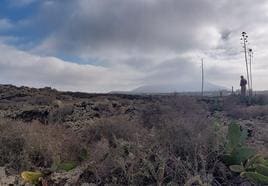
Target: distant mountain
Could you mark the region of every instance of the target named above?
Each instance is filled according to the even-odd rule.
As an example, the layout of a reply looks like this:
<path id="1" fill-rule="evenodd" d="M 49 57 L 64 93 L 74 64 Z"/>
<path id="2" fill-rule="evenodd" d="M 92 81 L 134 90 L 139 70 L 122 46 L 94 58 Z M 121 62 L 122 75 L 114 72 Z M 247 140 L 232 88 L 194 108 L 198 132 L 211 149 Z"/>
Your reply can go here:
<path id="1" fill-rule="evenodd" d="M 162 93 L 181 92 L 200 92 L 201 90 L 201 86 L 200 82 L 190 81 L 188 82 L 182 82 L 174 84 L 163 84 L 147 85 L 139 87 L 131 91 L 133 93 Z M 207 82 L 205 82 L 204 87 L 204 91 L 212 91 L 227 90 L 227 88 L 222 86 L 220 86 Z"/>

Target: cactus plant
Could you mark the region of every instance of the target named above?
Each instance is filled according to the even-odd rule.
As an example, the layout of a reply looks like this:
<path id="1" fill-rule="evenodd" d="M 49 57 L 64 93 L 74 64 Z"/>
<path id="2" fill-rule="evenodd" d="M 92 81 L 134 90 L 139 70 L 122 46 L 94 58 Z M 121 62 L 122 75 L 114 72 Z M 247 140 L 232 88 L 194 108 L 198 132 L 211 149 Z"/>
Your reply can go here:
<path id="1" fill-rule="evenodd" d="M 244 171 L 245 171 L 245 169 L 243 165 L 232 165 L 229 167 L 231 171 L 238 173 L 240 173 Z"/>
<path id="2" fill-rule="evenodd" d="M 224 162 L 229 165 L 230 170 L 237 173 L 240 173 L 240 176 L 248 179 L 258 184 L 262 184 L 264 185 L 268 184 L 268 160 L 261 155 L 259 154 L 255 154 L 254 150 L 245 146 L 245 142 L 247 135 L 247 131 L 245 130 L 241 130 L 239 125 L 235 123 L 231 123 L 228 128 L 227 141 L 225 148 L 225 154 L 223 157 Z"/>
<path id="3" fill-rule="evenodd" d="M 268 177 L 268 166 L 266 166 L 262 164 L 258 164 L 256 167 L 256 172 L 257 172 L 263 175 Z"/>
<path id="4" fill-rule="evenodd" d="M 227 142 L 225 146 L 225 154 L 223 157 L 224 162 L 229 165 L 236 164 L 234 165 L 239 165 L 242 163 L 243 163 L 249 158 L 255 154 L 254 150 L 245 146 L 245 142 L 247 135 L 247 131 L 245 130 L 241 130 L 239 125 L 233 122 L 229 125 L 228 130 L 227 138 Z"/>
<path id="5" fill-rule="evenodd" d="M 259 154 L 256 155 L 252 157 L 253 158 L 248 159 L 244 166 L 243 164 L 240 165 L 232 165 L 229 167 L 231 171 L 238 173 L 240 173 L 240 176 L 243 177 L 247 178 L 250 180 L 259 184 L 268 184 L 268 166 L 266 165 L 267 161 L 266 159 Z"/>
<path id="6" fill-rule="evenodd" d="M 251 167 L 255 164 L 262 163 L 266 162 L 265 161 L 262 155 L 260 154 L 256 154 L 256 155 L 249 159 L 247 161 L 245 165 L 245 167 L 249 168 L 250 167 Z"/>
<path id="7" fill-rule="evenodd" d="M 245 177 L 254 182 L 259 184 L 266 185 L 268 184 L 268 176 L 265 176 L 257 172 L 243 172 L 239 175 L 242 177 Z"/>
<path id="8" fill-rule="evenodd" d="M 225 148 L 227 152 L 231 152 L 236 149 L 236 148 L 244 145 L 247 135 L 247 131 L 245 130 L 241 130 L 239 125 L 237 123 L 233 122 L 229 125 L 228 129 L 227 138 L 227 143 Z"/>

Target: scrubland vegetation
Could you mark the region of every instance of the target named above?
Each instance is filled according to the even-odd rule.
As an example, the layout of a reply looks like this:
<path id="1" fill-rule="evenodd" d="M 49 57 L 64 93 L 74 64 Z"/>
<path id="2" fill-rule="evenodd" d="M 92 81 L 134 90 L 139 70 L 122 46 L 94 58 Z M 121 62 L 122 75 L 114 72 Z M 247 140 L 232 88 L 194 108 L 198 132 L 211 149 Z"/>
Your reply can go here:
<path id="1" fill-rule="evenodd" d="M 258 103 L 249 106 L 240 102 L 239 97 L 229 97 L 212 99 L 182 96 L 158 96 L 146 98 L 133 98 L 132 103 L 129 98 L 118 98 L 109 108 L 114 109 L 119 105 L 132 106 L 117 114 L 108 114 L 108 108 L 103 105 L 95 109 L 100 113 L 89 122 L 79 124 L 80 128 L 67 119 L 75 110 L 66 115 L 64 109 L 54 110 L 53 118 L 57 118 L 57 114 L 61 119 L 46 120 L 35 118 L 26 122 L 22 119 L 2 118 L 0 125 L 0 166 L 4 166 L 9 175 L 18 175 L 23 171 L 42 171 L 43 179 L 49 185 L 63 185 L 67 183 L 71 185 L 81 185 L 86 182 L 98 185 L 223 185 L 258 184 L 255 180 L 245 176 L 241 177 L 229 167 L 232 163 L 226 161 L 226 155 L 232 155 L 230 148 L 237 150 L 241 147 L 250 148 L 253 153 L 240 160 L 238 157 L 238 165 L 245 165 L 247 161 L 258 153 L 265 159 L 268 149 L 266 136 L 268 108 L 266 102 Z M 243 131 L 243 144 L 238 140 L 238 146 L 230 146 L 231 139 L 240 139 L 239 131 Z M 233 137 L 230 137 L 230 128 L 228 129 L 231 123 L 235 123 L 240 130 L 232 133 Z M 73 100 L 73 108 L 77 104 L 85 105 L 85 100 Z M 18 178 L 17 183 L 22 184 Z M 87 100 L 92 98 L 82 98 Z M 68 108 L 72 104 L 68 103 Z M 254 126 L 249 126 L 248 122 Z"/>

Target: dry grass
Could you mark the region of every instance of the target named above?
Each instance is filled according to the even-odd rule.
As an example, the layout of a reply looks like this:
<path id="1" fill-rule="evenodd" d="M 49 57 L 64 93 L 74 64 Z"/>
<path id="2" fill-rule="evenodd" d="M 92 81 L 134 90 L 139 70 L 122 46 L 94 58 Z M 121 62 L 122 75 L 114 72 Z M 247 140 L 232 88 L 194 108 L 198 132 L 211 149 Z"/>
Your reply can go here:
<path id="1" fill-rule="evenodd" d="M 217 142 L 213 122 L 207 118 L 206 111 L 202 105 L 198 105 L 193 98 L 179 98 L 173 101 L 167 100 L 160 102 L 153 103 L 144 108 L 144 112 L 139 120 L 130 121 L 125 117 L 115 117 L 98 121 L 95 125 L 89 127 L 83 131 L 80 131 L 83 135 L 91 149 L 90 154 L 90 168 L 81 177 L 82 181 L 92 182 L 102 184 L 140 185 L 177 183 L 182 184 L 197 175 L 200 175 L 200 179 L 205 183 L 212 183 L 213 173 L 222 144 Z"/>
<path id="2" fill-rule="evenodd" d="M 26 123 L 9 121 L 5 121 L 0 124 L 0 142 L 1 148 L 0 152 L 1 156 L 1 165 L 8 164 L 13 167 L 18 171 L 22 169 L 25 169 L 33 167 L 51 167 L 53 163 L 56 163 L 72 161 L 79 161 L 79 157 L 82 147 L 78 137 L 70 130 L 66 129 L 61 126 L 55 125 L 44 125 L 38 122 Z"/>
<path id="3" fill-rule="evenodd" d="M 131 119 L 126 115 L 120 115 L 98 119 L 91 125 L 85 126 L 77 131 L 73 131 L 62 126 L 50 123 L 46 125 L 35 122 L 30 123 L 14 122 L 3 122 L 0 126 L 0 144 L 3 148 L 0 151 L 1 159 L 0 163 L 17 166 L 17 170 L 35 167 L 51 167 L 53 163 L 71 161 L 79 162 L 82 149 L 88 149 L 89 155 L 84 163 L 88 164 L 87 170 L 80 176 L 78 185 L 84 182 L 94 183 L 102 185 L 108 184 L 125 185 L 164 185 L 178 183 L 180 186 L 188 181 L 195 183 L 194 178 L 198 178 L 198 182 L 212 184 L 214 181 L 215 172 L 223 144 L 218 138 L 215 132 L 214 122 L 208 118 L 208 112 L 206 106 L 199 103 L 193 98 L 189 97 L 172 97 L 172 99 L 163 97 L 163 99 L 156 99 L 141 106 L 137 115 Z"/>
<path id="4" fill-rule="evenodd" d="M 241 106 L 234 106 L 234 107 L 227 110 L 228 115 L 236 119 L 254 119 L 263 118 L 267 116 L 268 114 L 268 105 L 256 105 L 252 106 L 247 106 L 249 107 Z M 267 117 L 266 119 L 268 119 Z"/>

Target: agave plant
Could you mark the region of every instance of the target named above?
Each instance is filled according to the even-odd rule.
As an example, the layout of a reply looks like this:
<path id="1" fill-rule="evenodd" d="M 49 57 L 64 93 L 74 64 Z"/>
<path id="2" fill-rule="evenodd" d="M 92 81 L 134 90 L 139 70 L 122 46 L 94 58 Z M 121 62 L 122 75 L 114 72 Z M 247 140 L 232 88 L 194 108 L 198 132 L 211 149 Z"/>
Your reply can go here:
<path id="1" fill-rule="evenodd" d="M 243 164 L 239 165 L 231 165 L 230 168 L 233 172 L 241 173 L 240 174 L 241 177 L 245 177 L 254 182 L 260 184 L 267 185 L 268 183 L 268 159 L 259 154 L 256 155 L 252 157 L 253 158 L 248 159 L 244 165 Z"/>

